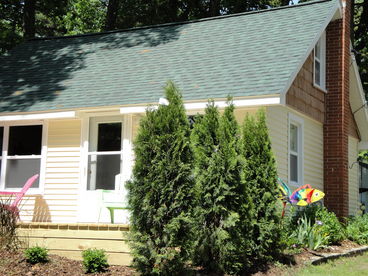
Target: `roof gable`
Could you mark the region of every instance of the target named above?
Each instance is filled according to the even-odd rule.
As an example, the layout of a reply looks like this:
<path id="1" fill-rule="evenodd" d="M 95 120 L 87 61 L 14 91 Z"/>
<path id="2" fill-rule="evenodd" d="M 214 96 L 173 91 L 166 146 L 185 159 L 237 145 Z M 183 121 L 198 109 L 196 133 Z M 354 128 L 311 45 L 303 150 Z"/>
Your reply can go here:
<path id="1" fill-rule="evenodd" d="M 337 0 L 316 2 L 290 7 L 215 18 L 186 23 L 172 24 L 101 34 L 63 38 L 33 40 L 18 46 L 8 56 L 0 58 L 0 91 L 1 95 L 0 112 L 21 111 L 35 111 L 69 109 L 88 107 L 155 103 L 162 95 L 162 88 L 167 80 L 172 80 L 181 88 L 185 100 L 201 100 L 209 98 L 223 98 L 230 94 L 235 98 L 283 93 L 299 64 L 304 62 L 305 56 L 326 23 L 326 19 L 337 8 Z"/>

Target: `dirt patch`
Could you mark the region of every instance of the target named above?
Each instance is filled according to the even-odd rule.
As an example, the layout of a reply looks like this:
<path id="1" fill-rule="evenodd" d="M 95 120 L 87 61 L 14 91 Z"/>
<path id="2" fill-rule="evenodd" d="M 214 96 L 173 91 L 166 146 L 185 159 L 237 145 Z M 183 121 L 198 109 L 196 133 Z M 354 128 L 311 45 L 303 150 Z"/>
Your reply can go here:
<path id="1" fill-rule="evenodd" d="M 50 259 L 49 263 L 32 265 L 26 262 L 25 258 L 22 252 L 16 251 L 0 251 L 0 276 L 42 276 L 69 275 L 77 276 L 81 275 L 85 275 L 81 261 L 77 261 L 55 255 L 50 255 Z M 96 274 L 87 274 L 89 275 L 118 276 L 116 275 L 123 276 L 134 275 L 134 269 L 124 266 L 110 266 L 107 272 Z"/>

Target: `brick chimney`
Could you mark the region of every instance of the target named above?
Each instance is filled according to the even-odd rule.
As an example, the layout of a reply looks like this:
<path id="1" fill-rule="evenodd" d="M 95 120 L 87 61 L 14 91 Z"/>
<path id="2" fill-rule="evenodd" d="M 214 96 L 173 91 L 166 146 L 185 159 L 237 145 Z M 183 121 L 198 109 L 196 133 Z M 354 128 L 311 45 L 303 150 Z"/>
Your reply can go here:
<path id="1" fill-rule="evenodd" d="M 326 114 L 324 128 L 324 178 L 325 204 L 328 209 L 335 212 L 337 216 L 342 217 L 348 216 L 349 208 L 349 192 L 348 149 L 348 138 L 350 107 L 349 102 L 349 78 L 350 56 L 350 39 L 351 7 L 351 0 L 342 0 L 342 6 L 343 18 L 334 21 L 329 24 L 326 33 L 326 86 L 327 90 L 326 99 Z"/>

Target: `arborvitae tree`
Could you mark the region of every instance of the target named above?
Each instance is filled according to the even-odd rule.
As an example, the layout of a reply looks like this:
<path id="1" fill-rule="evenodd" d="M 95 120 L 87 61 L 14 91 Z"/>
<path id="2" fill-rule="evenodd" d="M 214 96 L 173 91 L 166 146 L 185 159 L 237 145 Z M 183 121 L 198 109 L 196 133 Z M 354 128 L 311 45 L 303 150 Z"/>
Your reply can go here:
<path id="1" fill-rule="evenodd" d="M 169 82 L 165 89 L 166 98 L 170 104 L 161 106 L 156 110 L 147 110 L 146 115 L 141 121 L 137 137 L 135 141 L 135 162 L 132 180 L 127 184 L 129 203 L 131 211 L 132 252 L 134 257 L 133 264 L 143 275 L 177 275 L 183 271 L 184 265 L 189 256 L 191 235 L 191 212 L 194 201 L 193 197 L 192 154 L 190 147 L 190 132 L 189 125 L 182 101 L 181 95 L 173 83 Z"/>
<path id="2" fill-rule="evenodd" d="M 194 262 L 209 271 L 220 273 L 239 274 L 250 266 L 249 254 L 251 250 L 251 231 L 253 206 L 250 197 L 249 189 L 245 180 L 246 176 L 245 163 L 241 156 L 239 140 L 240 141 L 239 128 L 234 115 L 234 107 L 231 102 L 220 119 L 218 110 L 211 101 L 205 111 L 205 115 L 196 120 L 191 137 L 193 150 L 195 158 L 195 177 L 199 200 L 195 213 L 196 225 L 196 241 L 194 257 Z"/>
<path id="3" fill-rule="evenodd" d="M 242 140 L 244 155 L 247 161 L 247 182 L 250 183 L 252 191 L 251 192 L 253 201 L 255 208 L 256 223 L 253 229 L 253 250 L 252 257 L 254 264 L 263 263 L 271 259 L 280 253 L 281 247 L 280 238 L 281 240 L 280 216 L 277 212 L 278 189 L 276 165 L 274 157 L 271 148 L 271 144 L 266 123 L 266 118 L 264 110 L 260 110 L 257 114 L 256 119 L 252 116 L 247 115 L 244 122 Z"/>

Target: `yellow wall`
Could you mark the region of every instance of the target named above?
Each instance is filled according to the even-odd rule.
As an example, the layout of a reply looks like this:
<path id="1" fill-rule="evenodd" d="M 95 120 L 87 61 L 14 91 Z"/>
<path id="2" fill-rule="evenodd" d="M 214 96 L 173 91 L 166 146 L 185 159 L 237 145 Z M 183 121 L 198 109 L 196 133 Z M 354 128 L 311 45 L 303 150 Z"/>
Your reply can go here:
<path id="1" fill-rule="evenodd" d="M 81 120 L 77 119 L 71 119 L 67 120 L 51 120 L 48 124 L 46 169 L 45 178 L 44 195 L 35 197 L 29 196 L 23 209 L 22 216 L 23 221 L 77 222 L 78 212 L 78 201 L 80 185 L 81 155 Z M 278 170 L 278 175 L 287 182 L 288 178 L 288 121 L 289 113 L 296 115 L 303 119 L 304 123 L 304 183 L 323 190 L 323 128 L 322 124 L 307 117 L 299 114 L 291 109 L 283 106 L 271 106 L 266 108 L 267 122 Z M 244 108 L 235 110 L 235 115 L 238 121 L 242 124 L 246 113 L 255 114 L 257 108 Z M 133 116 L 132 129 L 132 136 L 136 137 L 140 116 Z M 352 170 L 351 180 L 357 182 L 357 175 Z M 351 137 L 351 147 L 356 148 L 356 141 Z M 356 152 L 350 150 L 352 158 L 356 158 Z M 356 192 L 352 191 L 351 196 Z M 352 209 L 357 207 L 351 206 Z M 34 206 L 36 207 L 33 213 Z"/>
<path id="2" fill-rule="evenodd" d="M 311 119 L 304 117 L 304 184 L 310 184 L 314 188 L 319 189 L 323 191 L 323 185 L 324 177 L 323 173 L 324 169 L 323 158 L 323 125 L 320 123 Z"/>
<path id="3" fill-rule="evenodd" d="M 57 120 L 49 121 L 48 125 L 46 163 L 44 190 L 43 195 L 31 196 L 26 197 L 22 207 L 21 217 L 22 221 L 53 222 L 75 222 L 77 218 L 79 190 L 80 186 L 80 160 L 81 156 L 80 145 L 81 122 L 78 118 L 71 120 Z"/>
<path id="4" fill-rule="evenodd" d="M 267 107 L 267 121 L 272 147 L 275 157 L 277 165 L 278 171 L 278 176 L 282 179 L 287 182 L 288 180 L 288 113 L 286 107 L 276 106 L 274 107 Z"/>
<path id="5" fill-rule="evenodd" d="M 351 136 L 349 136 L 349 190 L 349 215 L 357 215 L 357 214 L 360 210 L 359 187 L 359 165 L 356 163 L 358 155 L 358 139 L 355 138 Z"/>

